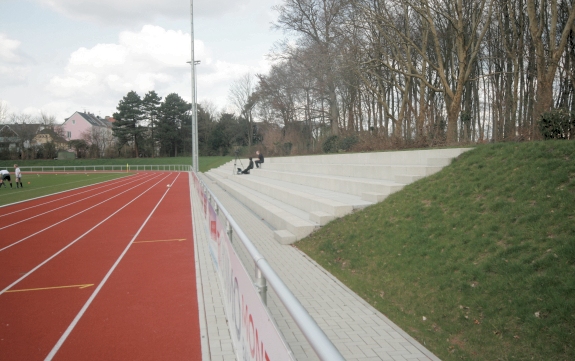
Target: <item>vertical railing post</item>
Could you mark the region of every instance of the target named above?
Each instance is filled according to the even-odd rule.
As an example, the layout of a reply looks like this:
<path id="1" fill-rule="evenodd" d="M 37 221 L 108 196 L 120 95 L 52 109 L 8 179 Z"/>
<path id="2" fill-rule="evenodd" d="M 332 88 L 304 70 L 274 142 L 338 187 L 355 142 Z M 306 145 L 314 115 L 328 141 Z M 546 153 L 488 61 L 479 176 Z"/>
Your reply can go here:
<path id="1" fill-rule="evenodd" d="M 263 276 L 261 271 L 256 262 L 255 267 L 255 284 L 254 284 L 257 289 L 263 304 L 267 306 L 267 284 L 266 280 Z"/>
<path id="2" fill-rule="evenodd" d="M 230 241 L 230 243 L 233 243 L 233 237 L 232 239 L 233 233 L 233 229 L 229 221 L 228 222 L 226 218 L 226 232 Z"/>

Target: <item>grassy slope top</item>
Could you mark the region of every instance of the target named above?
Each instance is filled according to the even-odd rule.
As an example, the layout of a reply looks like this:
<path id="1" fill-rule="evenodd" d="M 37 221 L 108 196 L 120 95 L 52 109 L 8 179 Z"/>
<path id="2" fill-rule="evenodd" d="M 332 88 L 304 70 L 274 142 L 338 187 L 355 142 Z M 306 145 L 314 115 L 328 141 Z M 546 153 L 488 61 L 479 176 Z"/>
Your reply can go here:
<path id="1" fill-rule="evenodd" d="M 380 203 L 331 223 L 296 245 L 443 360 L 575 360 L 575 141 L 551 141 L 529 143 L 485 145 L 465 153 L 439 173 L 414 183 Z"/>

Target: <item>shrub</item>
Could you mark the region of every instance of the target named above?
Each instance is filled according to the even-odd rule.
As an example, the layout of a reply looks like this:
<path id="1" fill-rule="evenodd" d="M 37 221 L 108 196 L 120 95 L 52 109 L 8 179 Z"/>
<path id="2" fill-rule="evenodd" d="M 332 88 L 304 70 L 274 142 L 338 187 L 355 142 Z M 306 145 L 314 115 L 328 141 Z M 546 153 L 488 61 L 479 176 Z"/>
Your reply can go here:
<path id="1" fill-rule="evenodd" d="M 539 127 L 544 139 L 573 139 L 575 136 L 575 114 L 563 108 L 557 108 L 542 114 L 539 123 Z"/>
<path id="2" fill-rule="evenodd" d="M 355 135 L 351 135 L 353 136 L 348 136 L 340 140 L 338 150 L 349 151 L 353 146 L 359 142 L 359 138 Z"/>
<path id="3" fill-rule="evenodd" d="M 326 153 L 334 153 L 338 151 L 338 147 L 339 137 L 335 135 L 332 135 L 325 140 L 322 146 L 323 152 Z"/>
<path id="4" fill-rule="evenodd" d="M 344 137 L 340 137 L 334 135 L 327 138 L 323 143 L 322 148 L 324 153 L 335 153 L 341 151 L 349 151 L 355 145 L 359 143 L 359 139 L 357 135 L 353 135 Z"/>

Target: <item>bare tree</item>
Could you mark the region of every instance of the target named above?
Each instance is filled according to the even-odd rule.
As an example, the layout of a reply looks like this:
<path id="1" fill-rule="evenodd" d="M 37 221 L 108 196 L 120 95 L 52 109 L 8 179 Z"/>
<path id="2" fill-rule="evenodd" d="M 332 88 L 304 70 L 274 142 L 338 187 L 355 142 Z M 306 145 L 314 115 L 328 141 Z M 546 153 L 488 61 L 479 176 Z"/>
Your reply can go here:
<path id="1" fill-rule="evenodd" d="M 8 106 L 6 102 L 2 100 L 0 100 L 0 124 L 4 124 L 8 122 L 9 119 Z"/>
<path id="2" fill-rule="evenodd" d="M 47 113 L 43 111 L 39 114 L 41 115 L 38 118 L 38 122 L 48 128 L 53 128 L 56 124 L 56 117 Z"/>
<path id="3" fill-rule="evenodd" d="M 86 143 L 89 146 L 94 150 L 92 156 L 99 157 L 104 157 L 107 151 L 114 143 L 114 138 L 111 129 L 106 128 L 102 127 L 96 127 L 94 126 L 82 133 L 81 137 Z"/>
<path id="4" fill-rule="evenodd" d="M 230 90 L 229 97 L 230 101 L 242 117 L 244 117 L 248 122 L 248 145 L 251 146 L 253 138 L 253 120 L 252 111 L 256 103 L 254 95 L 255 87 L 255 83 L 254 76 L 248 72 L 232 83 Z"/>
<path id="5" fill-rule="evenodd" d="M 534 119 L 538 119 L 541 114 L 551 108 L 553 104 L 553 84 L 561 58 L 563 57 L 568 38 L 574 30 L 573 27 L 575 20 L 575 8 L 573 1 L 565 0 L 547 0 L 543 1 L 527 0 L 527 12 L 529 20 L 529 28 L 532 42 L 535 52 L 537 67 L 537 81 L 536 100 L 534 107 L 533 115 Z M 559 11 L 569 15 L 565 22 L 560 22 Z"/>
<path id="6" fill-rule="evenodd" d="M 283 5 L 275 7 L 279 14 L 276 27 L 297 36 L 299 46 L 314 50 L 314 70 L 313 75 L 324 91 L 329 105 L 329 117 L 331 125 L 331 131 L 333 135 L 339 134 L 339 114 L 336 84 L 337 60 L 341 43 L 342 32 L 337 31 L 341 28 L 351 4 L 349 0 L 286 0 Z M 295 49 L 284 41 L 283 50 L 287 53 Z"/>
<path id="7" fill-rule="evenodd" d="M 280 13 L 275 26 L 295 37 L 279 44 L 280 52 L 274 55 L 277 62 L 268 75 L 261 75 L 258 89 L 260 105 L 258 111 L 267 119 L 286 124 L 302 119 L 310 123 L 318 119 L 321 127 L 324 117 L 329 120 L 332 135 L 345 128 L 349 132 L 370 132 L 370 136 L 378 137 L 393 134 L 395 139 L 410 141 L 414 138 L 431 145 L 437 140 L 451 143 L 493 140 L 534 139 L 540 114 L 554 106 L 575 110 L 575 3 L 571 0 L 287 0 L 275 9 Z"/>
<path id="8" fill-rule="evenodd" d="M 34 138 L 38 132 L 40 125 L 34 123 L 33 118 L 30 114 L 17 114 L 15 113 L 10 115 L 10 121 L 12 124 L 13 130 L 18 134 L 19 142 L 18 146 L 20 150 L 22 159 L 33 159 L 35 155 L 34 150 L 32 146 L 32 142 Z"/>

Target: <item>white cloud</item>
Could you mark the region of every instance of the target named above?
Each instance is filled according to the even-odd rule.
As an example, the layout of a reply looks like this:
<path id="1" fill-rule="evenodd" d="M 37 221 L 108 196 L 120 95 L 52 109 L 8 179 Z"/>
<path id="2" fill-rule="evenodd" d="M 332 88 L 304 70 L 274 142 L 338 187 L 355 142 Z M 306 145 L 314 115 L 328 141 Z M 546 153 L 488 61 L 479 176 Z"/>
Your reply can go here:
<path id="1" fill-rule="evenodd" d="M 28 1 L 10 1 L 12 5 L 0 13 L 0 18 L 5 17 L 0 30 L 0 99 L 10 103 L 12 112 L 45 110 L 62 120 L 77 110 L 85 110 L 104 115 L 112 115 L 119 101 L 131 89 L 142 95 L 152 89 L 164 96 L 174 92 L 189 101 L 191 91 L 190 56 L 189 1 L 179 0 L 33 0 Z M 284 0 L 194 0 L 195 34 L 195 58 L 201 60 L 198 70 L 198 100 L 211 102 L 220 109 L 226 106 L 230 84 L 248 71 L 253 74 L 265 72 L 268 64 L 262 59 L 275 39 L 268 26 L 274 15 L 270 8 Z M 58 38 L 50 41 L 51 32 L 39 37 L 46 29 L 55 29 Z"/>
<path id="2" fill-rule="evenodd" d="M 21 43 L 20 41 L 8 38 L 8 36 L 0 32 L 0 63 L 9 63 L 7 62 L 13 63 L 18 62 L 22 59 L 17 53 L 19 47 L 20 47 Z"/>
<path id="3" fill-rule="evenodd" d="M 135 24 L 151 21 L 159 16 L 175 19 L 185 19 L 190 17 L 190 2 L 181 0 L 133 0 L 129 1 L 107 0 L 35 0 L 40 3 L 68 16 L 84 19 L 93 20 L 105 23 L 115 23 L 120 22 L 124 24 L 130 23 Z M 194 0 L 194 17 L 216 17 L 228 13 L 232 13 L 245 8 L 250 4 L 257 3 L 262 6 L 269 7 L 269 2 L 265 0 Z"/>
<path id="4" fill-rule="evenodd" d="M 10 85 L 19 84 L 25 81 L 29 71 L 28 67 L 25 64 L 24 58 L 19 54 L 21 42 L 17 40 L 8 38 L 7 35 L 0 33 L 0 78 L 4 86 L 5 85 Z"/>
<path id="5" fill-rule="evenodd" d="M 117 44 L 99 44 L 91 48 L 80 48 L 71 54 L 64 73 L 52 77 L 46 90 L 51 93 L 55 104 L 63 104 L 63 100 L 81 107 L 99 106 L 98 110 L 91 107 L 92 112 L 103 111 L 112 114 L 118 102 L 127 92 L 134 90 L 142 96 L 151 89 L 164 97 L 170 93 L 175 92 L 189 101 L 191 92 L 191 71 L 188 62 L 190 58 L 190 35 L 180 31 L 167 30 L 157 26 L 147 25 L 138 32 L 125 31 L 120 33 Z M 195 57 L 203 61 L 198 67 L 198 101 L 208 100 L 213 102 L 219 107 L 225 107 L 229 85 L 235 79 L 248 72 L 254 73 L 267 71 L 267 63 L 263 58 L 257 66 L 251 66 L 218 60 L 214 60 L 202 41 L 195 40 Z"/>
<path id="6" fill-rule="evenodd" d="M 190 36 L 180 31 L 166 30 L 160 27 L 148 25 L 142 28 L 140 32 L 131 32 L 127 31 L 120 33 L 118 44 L 99 44 L 91 48 L 81 48 L 71 54 L 65 73 L 52 78 L 48 90 L 58 97 L 75 97 L 84 98 L 97 96 L 102 97 L 123 95 L 131 90 L 144 93 L 153 89 L 157 91 L 170 88 L 171 84 L 180 80 L 189 70 L 189 65 L 185 63 L 189 58 Z M 200 52 L 204 47 L 199 43 L 197 47 Z"/>

